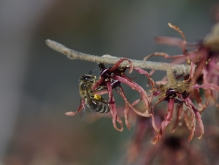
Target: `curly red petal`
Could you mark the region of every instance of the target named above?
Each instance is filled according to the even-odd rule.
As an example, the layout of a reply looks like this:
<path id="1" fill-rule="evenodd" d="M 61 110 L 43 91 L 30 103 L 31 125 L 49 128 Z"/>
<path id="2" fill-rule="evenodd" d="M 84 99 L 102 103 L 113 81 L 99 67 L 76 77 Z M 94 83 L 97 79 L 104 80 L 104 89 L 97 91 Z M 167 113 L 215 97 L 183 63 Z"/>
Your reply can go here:
<path id="1" fill-rule="evenodd" d="M 91 88 L 94 92 L 100 84 L 104 81 L 104 78 L 102 77 L 95 83 L 94 84 Z"/>
<path id="2" fill-rule="evenodd" d="M 85 106 L 85 101 L 86 100 L 82 99 L 80 101 L 79 109 L 78 107 L 77 111 L 73 112 L 72 111 L 64 113 L 66 114 L 64 115 L 70 116 L 74 116 L 78 113 L 82 111 L 83 108 L 84 110 Z"/>
<path id="3" fill-rule="evenodd" d="M 168 102 L 168 111 L 166 115 L 165 116 L 164 121 L 162 121 L 161 125 L 161 129 L 160 127 L 159 132 L 155 137 L 152 142 L 154 144 L 156 144 L 161 138 L 165 129 L 171 122 L 173 114 L 174 104 L 174 99 L 170 99 Z"/>
<path id="4" fill-rule="evenodd" d="M 123 124 L 121 120 L 117 115 L 115 100 L 113 96 L 113 93 L 112 88 L 110 82 L 107 83 L 108 95 L 109 99 L 108 103 L 110 107 L 110 111 L 112 116 L 112 121 L 114 128 L 118 131 L 122 132 L 123 130 Z M 116 120 L 120 126 L 120 128 L 117 127 L 117 125 Z"/>
<path id="5" fill-rule="evenodd" d="M 133 70 L 133 65 L 131 61 L 132 60 L 130 60 L 127 58 L 123 58 L 121 59 L 112 66 L 109 70 L 111 72 L 115 71 L 118 67 L 119 69 L 119 65 L 124 61 L 128 61 L 129 63 L 129 72 L 130 74 Z"/>
<path id="6" fill-rule="evenodd" d="M 174 133 L 176 129 L 179 124 L 183 110 L 183 104 L 177 104 L 176 112 L 177 110 L 176 119 L 174 125 L 172 129 L 171 133 Z"/>
<path id="7" fill-rule="evenodd" d="M 144 116 L 149 117 L 152 115 L 149 113 L 148 112 L 149 108 L 149 104 L 148 97 L 145 90 L 139 85 L 133 81 L 129 81 L 127 78 L 119 76 L 115 76 L 115 79 L 127 85 L 138 92 L 140 95 L 142 99 L 145 106 L 146 110 L 144 114 Z"/>

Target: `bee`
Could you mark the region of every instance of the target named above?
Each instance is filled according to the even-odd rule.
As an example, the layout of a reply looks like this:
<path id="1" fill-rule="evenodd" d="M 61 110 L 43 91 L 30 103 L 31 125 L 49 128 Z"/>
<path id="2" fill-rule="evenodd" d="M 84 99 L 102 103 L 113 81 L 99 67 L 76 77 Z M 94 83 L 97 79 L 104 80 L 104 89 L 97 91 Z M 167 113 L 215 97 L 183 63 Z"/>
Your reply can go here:
<path id="1" fill-rule="evenodd" d="M 96 81 L 96 76 L 88 74 L 85 74 L 81 76 L 79 80 L 79 92 L 81 99 L 83 99 L 84 100 L 86 105 L 92 110 L 94 110 L 96 112 L 104 113 L 108 113 L 110 110 L 108 103 L 104 98 L 99 95 L 95 94 L 94 93 L 91 88 Z M 100 90 L 103 88 L 101 87 L 96 90 Z"/>

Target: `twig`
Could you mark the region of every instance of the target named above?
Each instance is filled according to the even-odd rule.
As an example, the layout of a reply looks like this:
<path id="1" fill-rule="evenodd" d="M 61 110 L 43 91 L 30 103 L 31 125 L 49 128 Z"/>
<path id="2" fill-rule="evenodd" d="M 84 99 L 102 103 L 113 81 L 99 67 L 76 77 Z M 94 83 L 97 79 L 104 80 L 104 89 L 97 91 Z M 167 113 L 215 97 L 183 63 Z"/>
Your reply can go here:
<path id="1" fill-rule="evenodd" d="M 46 43 L 50 48 L 51 48 L 65 55 L 69 58 L 73 60 L 77 60 L 75 59 L 81 60 L 98 63 L 110 64 L 114 64 L 123 57 L 117 57 L 109 55 L 103 55 L 102 57 L 88 54 L 83 53 L 70 49 L 59 43 L 51 40 L 47 38 Z M 133 67 L 135 67 L 147 69 L 159 70 L 163 71 L 167 71 L 167 70 L 170 66 L 174 72 L 175 73 L 179 75 L 186 75 L 190 73 L 190 66 L 182 65 L 175 65 L 167 63 L 160 62 L 156 62 L 139 60 L 129 59 L 132 61 L 133 65 Z M 125 61 L 121 64 L 127 66 L 129 62 Z"/>

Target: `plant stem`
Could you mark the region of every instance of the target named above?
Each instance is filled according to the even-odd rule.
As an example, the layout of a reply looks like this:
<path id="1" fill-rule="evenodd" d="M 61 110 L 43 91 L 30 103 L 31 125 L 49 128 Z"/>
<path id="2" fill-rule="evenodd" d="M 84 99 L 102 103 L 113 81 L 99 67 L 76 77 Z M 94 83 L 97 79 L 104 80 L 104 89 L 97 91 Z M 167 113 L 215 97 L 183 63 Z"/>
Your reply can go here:
<path id="1" fill-rule="evenodd" d="M 65 55 L 69 58 L 73 60 L 77 60 L 75 59 L 81 60 L 98 63 L 110 64 L 114 64 L 122 58 L 124 57 L 117 57 L 109 55 L 98 56 L 82 53 L 71 49 L 57 42 L 47 39 L 46 42 L 47 45 L 52 49 L 61 53 Z M 132 61 L 133 65 L 133 67 L 135 67 L 147 69 L 159 70 L 163 71 L 167 71 L 167 69 L 171 67 L 173 72 L 178 75 L 186 75 L 190 73 L 190 66 L 182 65 L 183 64 L 178 65 L 174 65 L 169 63 L 160 62 L 156 62 L 139 60 L 129 59 Z M 121 64 L 127 66 L 129 65 L 127 61 L 125 61 Z"/>

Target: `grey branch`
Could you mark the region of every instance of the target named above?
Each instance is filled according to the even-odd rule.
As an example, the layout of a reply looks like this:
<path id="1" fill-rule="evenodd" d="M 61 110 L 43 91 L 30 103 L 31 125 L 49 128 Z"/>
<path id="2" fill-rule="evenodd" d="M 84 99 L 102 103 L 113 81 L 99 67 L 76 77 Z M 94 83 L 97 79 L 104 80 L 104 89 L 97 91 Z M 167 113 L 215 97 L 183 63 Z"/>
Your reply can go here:
<path id="1" fill-rule="evenodd" d="M 109 55 L 98 56 L 94 55 L 87 54 L 76 51 L 69 48 L 57 42 L 47 39 L 46 42 L 47 45 L 52 49 L 61 53 L 65 55 L 69 58 L 73 60 L 77 60 L 75 59 L 81 60 L 98 63 L 110 64 L 114 64 L 123 57 L 117 57 Z M 189 74 L 190 70 L 190 67 L 185 65 L 175 65 L 168 63 L 160 62 L 144 61 L 142 60 L 128 59 L 132 61 L 133 65 L 133 67 L 136 67 L 146 69 L 151 69 L 156 70 L 167 71 L 167 69 L 171 67 L 175 74 L 180 75 L 185 75 Z M 125 61 L 121 64 L 126 66 L 129 65 L 127 61 Z"/>

